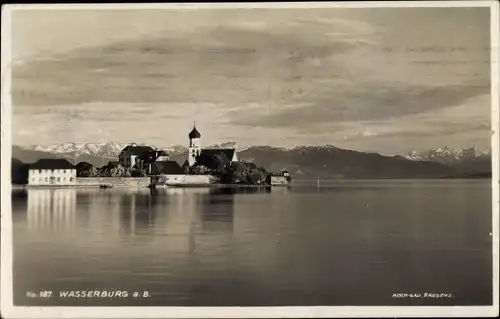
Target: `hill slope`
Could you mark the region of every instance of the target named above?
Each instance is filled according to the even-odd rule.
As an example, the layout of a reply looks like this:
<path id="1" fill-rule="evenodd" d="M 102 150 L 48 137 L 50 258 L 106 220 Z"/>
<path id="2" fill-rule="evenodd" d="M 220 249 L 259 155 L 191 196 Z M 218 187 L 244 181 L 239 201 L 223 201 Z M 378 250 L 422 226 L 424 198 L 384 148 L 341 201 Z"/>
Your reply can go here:
<path id="1" fill-rule="evenodd" d="M 74 164 L 85 161 L 90 163 L 96 166 L 103 166 L 111 160 L 117 160 L 117 157 L 107 157 L 91 155 L 85 153 L 78 155 L 75 153 L 54 153 L 43 151 L 25 149 L 21 147 L 13 145 L 12 150 L 12 157 L 22 162 L 27 164 L 36 162 L 40 159 L 51 158 L 62 158 L 67 159 L 70 163 Z"/>
<path id="2" fill-rule="evenodd" d="M 331 146 L 321 147 L 299 147 L 289 150 L 280 149 L 264 146 L 260 147 L 252 147 L 239 153 L 239 159 L 253 158 L 256 163 L 267 168 L 277 170 L 284 168 L 288 169 L 294 178 L 309 178 L 313 177 L 328 178 L 433 178 L 442 177 L 455 173 L 452 168 L 438 163 L 413 161 L 400 157 L 385 156 L 375 153 L 366 153 L 342 149 Z"/>

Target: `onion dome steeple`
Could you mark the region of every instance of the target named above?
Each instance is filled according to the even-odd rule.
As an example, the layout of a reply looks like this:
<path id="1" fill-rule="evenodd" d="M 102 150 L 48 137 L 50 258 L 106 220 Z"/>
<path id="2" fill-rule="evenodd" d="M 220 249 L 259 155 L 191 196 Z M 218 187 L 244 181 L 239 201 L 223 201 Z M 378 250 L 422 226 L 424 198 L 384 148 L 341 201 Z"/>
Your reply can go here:
<path id="1" fill-rule="evenodd" d="M 197 138 L 201 138 L 201 135 L 196 128 L 195 124 L 192 130 L 189 134 L 189 138 L 192 139 Z"/>

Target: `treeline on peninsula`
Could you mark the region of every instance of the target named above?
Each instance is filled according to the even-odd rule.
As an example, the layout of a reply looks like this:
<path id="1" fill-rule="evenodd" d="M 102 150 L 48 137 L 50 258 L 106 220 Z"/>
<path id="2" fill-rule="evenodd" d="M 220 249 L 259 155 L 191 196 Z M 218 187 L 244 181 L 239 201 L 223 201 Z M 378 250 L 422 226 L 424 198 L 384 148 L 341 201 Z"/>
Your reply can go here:
<path id="1" fill-rule="evenodd" d="M 274 171 L 270 172 L 264 168 L 250 162 L 231 162 L 222 154 L 216 154 L 209 159 L 201 162 L 197 162 L 191 167 L 186 167 L 183 173 L 191 175 L 212 175 L 218 177 L 220 182 L 226 184 L 238 184 L 257 185 L 265 183 L 267 176 L 272 175 L 279 175 L 279 173 Z M 111 162 L 100 168 L 90 165 L 85 165 L 85 167 L 77 167 L 77 177 L 145 177 L 149 176 L 145 169 L 135 168 L 127 168 L 115 163 Z"/>
<path id="2" fill-rule="evenodd" d="M 212 175 L 219 178 L 220 183 L 227 184 L 237 184 L 256 185 L 265 184 L 266 180 L 269 175 L 279 175 L 279 173 L 274 171 L 268 171 L 266 168 L 259 166 L 252 162 L 231 162 L 222 154 L 217 154 L 202 163 L 197 161 L 191 168 L 190 166 L 188 173 L 194 175 Z"/>
<path id="3" fill-rule="evenodd" d="M 134 168 L 128 168 L 123 166 L 119 164 L 114 164 L 110 162 L 106 165 L 102 167 L 93 166 L 85 162 L 84 165 L 76 165 L 77 173 L 77 177 L 147 177 L 148 175 L 144 169 Z"/>
<path id="4" fill-rule="evenodd" d="M 218 154 L 212 157 L 208 163 L 197 163 L 191 167 L 185 169 L 183 173 L 193 175 L 212 175 L 217 177 L 221 183 L 228 184 L 261 185 L 266 184 L 267 176 L 277 176 L 282 174 L 277 171 L 270 171 L 263 167 L 259 166 L 252 162 L 231 162 L 222 155 Z M 76 165 L 77 177 L 121 177 L 125 178 L 130 177 L 148 177 L 149 175 L 145 169 L 125 167 L 116 162 L 110 161 L 106 165 L 99 167 L 86 162 L 81 162 Z M 15 184 L 26 184 L 27 182 L 29 165 L 13 157 L 11 170 L 12 182 Z"/>

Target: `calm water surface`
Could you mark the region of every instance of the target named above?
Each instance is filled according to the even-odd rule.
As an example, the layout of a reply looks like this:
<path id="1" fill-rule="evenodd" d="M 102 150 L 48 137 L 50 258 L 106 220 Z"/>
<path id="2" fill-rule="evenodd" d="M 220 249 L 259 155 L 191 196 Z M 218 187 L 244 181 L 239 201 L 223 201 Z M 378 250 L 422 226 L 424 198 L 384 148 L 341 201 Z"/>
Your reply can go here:
<path id="1" fill-rule="evenodd" d="M 491 180 L 394 181 L 344 181 L 323 183 L 319 189 L 315 183 L 301 183 L 288 188 L 260 189 L 174 188 L 151 194 L 150 190 L 112 189 L 103 190 L 41 189 L 13 192 L 14 262 L 14 296 L 16 305 L 146 305 L 169 306 L 370 305 L 487 305 L 492 303 Z M 115 289 L 150 293 L 150 298 L 59 298 L 60 290 Z M 427 293 L 450 293 L 448 298 L 392 298 L 393 293 Z M 38 292 L 42 290 L 53 290 L 53 297 L 47 300 L 26 297 L 27 291 Z"/>

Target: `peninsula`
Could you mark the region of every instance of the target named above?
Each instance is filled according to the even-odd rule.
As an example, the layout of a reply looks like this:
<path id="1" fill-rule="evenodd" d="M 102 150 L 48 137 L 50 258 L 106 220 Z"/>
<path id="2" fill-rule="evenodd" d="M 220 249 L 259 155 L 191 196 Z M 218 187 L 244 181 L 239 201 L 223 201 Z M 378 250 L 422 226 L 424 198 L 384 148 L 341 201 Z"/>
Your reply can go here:
<path id="1" fill-rule="evenodd" d="M 182 166 L 165 151 L 156 149 L 150 146 L 131 143 L 122 149 L 118 156 L 118 160 L 112 160 L 102 167 L 97 167 L 87 162 L 83 162 L 73 165 L 65 159 L 41 159 L 33 164 L 13 163 L 13 182 L 19 184 L 25 184 L 30 187 L 51 187 L 96 186 L 106 187 L 123 186 L 155 187 L 174 186 L 205 186 L 215 184 L 246 185 L 260 185 L 264 186 L 281 185 L 287 185 L 292 181 L 289 172 L 285 169 L 278 171 L 269 171 L 265 168 L 248 161 L 239 161 L 236 147 L 230 148 L 201 148 L 201 135 L 195 125 L 189 134 L 189 145 L 187 157 Z"/>

